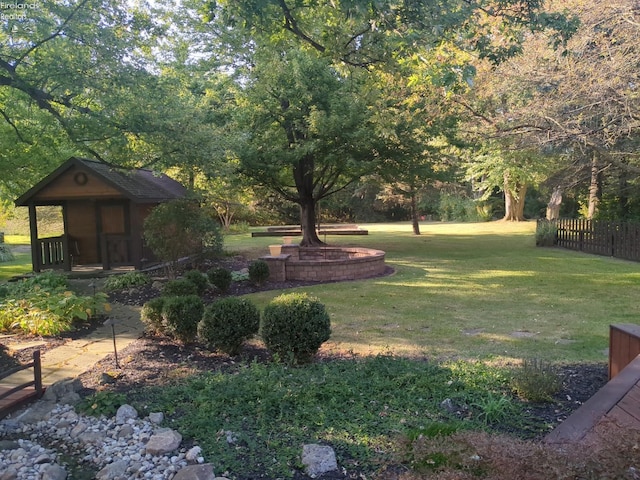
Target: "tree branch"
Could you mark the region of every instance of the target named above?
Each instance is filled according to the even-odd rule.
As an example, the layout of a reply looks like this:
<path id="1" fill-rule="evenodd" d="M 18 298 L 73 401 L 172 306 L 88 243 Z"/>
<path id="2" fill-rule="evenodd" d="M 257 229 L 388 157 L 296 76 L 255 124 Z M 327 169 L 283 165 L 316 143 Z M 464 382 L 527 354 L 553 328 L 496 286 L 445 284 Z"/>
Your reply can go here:
<path id="1" fill-rule="evenodd" d="M 0 114 L 5 120 L 13 129 L 16 135 L 21 142 L 31 145 L 33 145 L 33 142 L 26 140 L 21 134 L 18 128 L 17 127 L 6 113 L 4 110 L 0 110 Z"/>

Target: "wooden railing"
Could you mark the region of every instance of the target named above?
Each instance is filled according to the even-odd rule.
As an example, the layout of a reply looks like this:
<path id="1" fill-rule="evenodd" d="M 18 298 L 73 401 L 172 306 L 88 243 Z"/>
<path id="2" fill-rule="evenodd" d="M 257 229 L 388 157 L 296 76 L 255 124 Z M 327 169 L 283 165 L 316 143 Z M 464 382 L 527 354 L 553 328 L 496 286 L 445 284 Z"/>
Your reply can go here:
<path id="1" fill-rule="evenodd" d="M 40 268 L 49 269 L 70 269 L 70 259 L 68 253 L 67 237 L 63 235 L 62 236 L 37 239 L 37 250 L 39 266 Z"/>
<path id="2" fill-rule="evenodd" d="M 12 411 L 18 408 L 35 397 L 36 398 L 42 397 L 44 391 L 42 383 L 42 372 L 40 351 L 36 350 L 33 354 L 33 361 L 27 364 L 11 369 L 0 374 L 0 383 L 3 379 L 33 367 L 33 380 L 18 385 L 11 388 L 4 388 L 0 389 L 0 418 L 2 418 Z M 35 387 L 31 392 L 24 391 L 30 387 Z M 17 396 L 14 400 L 10 399 L 11 396 Z"/>

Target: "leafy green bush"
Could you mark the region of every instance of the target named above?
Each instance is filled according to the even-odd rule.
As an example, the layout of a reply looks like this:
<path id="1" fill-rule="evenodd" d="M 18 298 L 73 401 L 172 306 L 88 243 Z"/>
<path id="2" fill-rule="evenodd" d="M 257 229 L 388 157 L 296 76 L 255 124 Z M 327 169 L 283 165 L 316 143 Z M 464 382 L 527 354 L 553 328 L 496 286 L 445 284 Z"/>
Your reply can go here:
<path id="1" fill-rule="evenodd" d="M 104 285 L 105 290 L 112 291 L 135 287 L 145 285 L 150 283 L 150 279 L 149 276 L 141 272 L 133 271 L 118 275 L 114 275 L 107 278 Z"/>
<path id="2" fill-rule="evenodd" d="M 165 330 L 162 313 L 164 305 L 165 297 L 157 297 L 146 302 L 143 306 L 141 312 L 141 321 L 147 326 L 149 330 L 155 333 L 164 333 Z"/>
<path id="3" fill-rule="evenodd" d="M 147 244 L 158 258 L 168 263 L 169 273 L 174 275 L 179 259 L 193 255 L 197 258 L 213 257 L 222 251 L 222 237 L 218 223 L 201 208 L 199 204 L 191 200 L 183 199 L 163 203 L 154 208 L 144 221 L 144 237 Z"/>
<path id="4" fill-rule="evenodd" d="M 6 295 L 0 301 L 0 328 L 7 330 L 16 328 L 35 335 L 56 335 L 62 332 L 72 330 L 76 322 L 86 320 L 91 317 L 109 310 L 106 294 L 100 292 L 93 296 L 79 296 L 67 289 L 67 281 L 64 275 L 52 273 L 46 273 L 17 282 L 7 284 Z"/>
<path id="5" fill-rule="evenodd" d="M 485 205 L 481 205 L 472 199 L 464 196 L 447 194 L 441 194 L 438 210 L 439 215 L 442 221 L 458 221 L 462 222 L 485 221 L 491 220 L 491 210 Z"/>
<path id="6" fill-rule="evenodd" d="M 198 326 L 198 336 L 210 345 L 219 350 L 230 355 L 237 355 L 240 351 L 243 342 L 258 332 L 260 321 L 260 313 L 256 306 L 247 299 L 235 297 L 230 297 L 214 303 L 206 308 L 202 319 Z"/>
<path id="7" fill-rule="evenodd" d="M 106 391 L 99 391 L 92 395 L 85 398 L 75 407 L 78 411 L 80 413 L 97 417 L 103 415 L 110 417 L 114 416 L 119 408 L 121 406 L 126 403 L 126 395 L 122 393 L 118 393 Z"/>
<path id="8" fill-rule="evenodd" d="M 259 286 L 263 284 L 268 280 L 270 273 L 268 265 L 264 260 L 256 260 L 249 265 L 248 271 L 249 277 L 249 281 L 255 285 Z"/>
<path id="9" fill-rule="evenodd" d="M 162 290 L 162 295 L 167 297 L 178 296 L 198 295 L 198 288 L 196 284 L 185 278 L 172 280 L 166 283 Z"/>
<path id="10" fill-rule="evenodd" d="M 227 292 L 232 282 L 232 273 L 228 270 L 222 267 L 215 268 L 211 269 L 206 273 L 211 284 L 213 285 L 221 291 L 223 292 Z"/>
<path id="11" fill-rule="evenodd" d="M 204 311 L 204 306 L 200 297 L 196 295 L 168 297 L 164 299 L 162 311 L 163 323 L 166 329 L 166 333 L 174 338 L 186 343 L 194 340 L 197 333 L 198 324 L 202 318 Z"/>
<path id="12" fill-rule="evenodd" d="M 247 281 L 249 280 L 249 275 L 248 271 L 232 271 L 231 274 L 232 281 L 238 282 Z"/>
<path id="13" fill-rule="evenodd" d="M 186 279 L 192 282 L 196 287 L 198 295 L 202 295 L 206 290 L 208 286 L 208 282 L 207 278 L 203 273 L 198 270 L 189 270 L 182 276 Z"/>
<path id="14" fill-rule="evenodd" d="M 14 260 L 14 256 L 9 246 L 5 244 L 0 244 L 0 263 Z"/>
<path id="15" fill-rule="evenodd" d="M 303 293 L 282 294 L 274 299 L 265 307 L 260 327 L 260 334 L 268 349 L 285 361 L 297 363 L 309 363 L 320 347 L 331 335 L 330 318 L 323 304 L 315 298 Z"/>
<path id="16" fill-rule="evenodd" d="M 518 396 L 530 402 L 545 402 L 553 400 L 553 395 L 557 393 L 562 386 L 562 382 L 552 367 L 544 361 L 537 359 L 527 360 L 525 359 L 520 367 L 514 370 L 511 380 L 511 386 Z"/>

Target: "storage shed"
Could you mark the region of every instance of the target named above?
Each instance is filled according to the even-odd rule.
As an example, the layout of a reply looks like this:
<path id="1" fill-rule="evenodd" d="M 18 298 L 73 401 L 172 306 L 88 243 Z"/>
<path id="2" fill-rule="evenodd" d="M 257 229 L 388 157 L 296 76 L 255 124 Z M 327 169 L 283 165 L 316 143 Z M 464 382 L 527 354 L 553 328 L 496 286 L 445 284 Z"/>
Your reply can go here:
<path id="1" fill-rule="evenodd" d="M 144 260 L 152 260 L 152 255 L 144 244 L 142 230 L 144 220 L 152 209 L 160 203 L 184 197 L 187 191 L 181 184 L 167 176 L 154 173 L 150 170 L 115 168 L 102 162 L 72 157 L 32 188 L 15 200 L 16 206 L 28 206 L 29 212 L 33 271 L 38 272 L 44 269 L 63 269 L 69 271 L 75 266 L 86 265 L 101 265 L 105 271 L 117 266 L 131 266 L 140 270 Z M 58 237 L 38 238 L 37 206 L 61 205 L 64 229 L 64 234 Z"/>

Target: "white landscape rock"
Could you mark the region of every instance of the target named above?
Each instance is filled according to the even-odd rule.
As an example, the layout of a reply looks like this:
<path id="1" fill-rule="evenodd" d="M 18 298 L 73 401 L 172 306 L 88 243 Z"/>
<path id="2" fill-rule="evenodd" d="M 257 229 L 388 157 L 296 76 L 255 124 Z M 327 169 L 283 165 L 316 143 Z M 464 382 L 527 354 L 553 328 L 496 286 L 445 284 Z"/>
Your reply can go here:
<path id="1" fill-rule="evenodd" d="M 43 416 L 17 415 L 0 421 L 0 468 L 0 480 L 66 480 L 69 474 L 59 463 L 59 455 L 72 456 L 77 459 L 85 472 L 100 480 L 173 480 L 180 471 L 190 466 L 203 467 L 207 466 L 198 446 L 191 446 L 192 453 L 187 461 L 187 448 L 180 448 L 181 434 L 170 429 L 161 429 L 147 419 L 128 418 L 125 424 L 118 424 L 116 418 L 85 416 L 76 414 L 71 405 L 57 405 Z M 189 470 L 182 475 L 182 479 L 209 480 L 214 478 L 212 465 L 211 474 L 203 477 L 187 476 Z M 158 442 L 156 449 L 149 451 L 148 446 Z M 25 422 L 24 418 L 35 418 L 34 422 Z"/>
<path id="2" fill-rule="evenodd" d="M 127 423 L 128 420 L 133 419 L 138 419 L 138 413 L 136 409 L 130 405 L 124 404 L 118 408 L 116 415 L 116 424 L 121 425 Z"/>
<path id="3" fill-rule="evenodd" d="M 146 453 L 153 455 L 163 455 L 171 452 L 177 449 L 180 445 L 183 437 L 177 432 L 171 429 L 162 429 L 150 437 L 146 447 Z"/>
<path id="4" fill-rule="evenodd" d="M 301 459 L 303 465 L 305 465 L 305 473 L 312 478 L 314 478 L 328 472 L 339 469 L 338 468 L 337 462 L 334 450 L 330 447 L 316 444 L 308 444 L 303 446 L 302 458 Z"/>
<path id="5" fill-rule="evenodd" d="M 213 465 L 211 464 L 205 464 L 203 465 L 198 465 L 188 466 L 180 470 L 172 480 L 214 480 L 218 477 L 215 477 Z"/>

